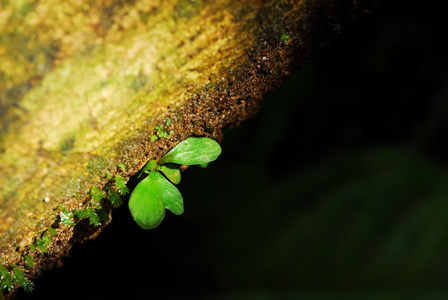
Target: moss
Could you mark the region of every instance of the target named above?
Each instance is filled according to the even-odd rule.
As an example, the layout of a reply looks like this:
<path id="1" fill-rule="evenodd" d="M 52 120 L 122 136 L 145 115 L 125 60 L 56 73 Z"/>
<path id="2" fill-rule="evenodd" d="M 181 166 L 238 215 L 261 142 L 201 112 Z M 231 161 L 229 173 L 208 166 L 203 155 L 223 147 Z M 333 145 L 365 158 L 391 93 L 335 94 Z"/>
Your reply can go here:
<path id="1" fill-rule="evenodd" d="M 75 141 L 76 139 L 74 135 L 71 135 L 63 140 L 59 146 L 60 150 L 64 153 L 66 153 L 74 148 Z"/>
<path id="2" fill-rule="evenodd" d="M 56 229 L 52 227 L 50 227 L 49 230 L 49 232 L 51 236 L 55 236 L 56 234 Z"/>
<path id="3" fill-rule="evenodd" d="M 36 242 L 37 249 L 42 253 L 46 253 L 48 250 L 48 248 L 51 244 L 51 237 L 48 231 L 45 231 L 42 235 Z"/>
<path id="4" fill-rule="evenodd" d="M 106 195 L 99 189 L 95 186 L 94 186 L 91 188 L 92 204 L 95 208 L 99 208 L 100 207 L 100 203 L 103 198 L 105 198 Z"/>
<path id="5" fill-rule="evenodd" d="M 7 268 L 2 265 L 0 265 L 0 296 L 3 296 L 3 292 L 5 291 L 10 292 L 14 287 L 14 280 L 12 275 L 8 270 Z"/>
<path id="6" fill-rule="evenodd" d="M 129 193 L 129 189 L 126 185 L 126 181 L 125 180 L 122 176 L 118 175 L 117 175 L 115 180 L 115 184 L 117 187 L 119 191 L 122 195 L 125 195 Z"/>
<path id="7" fill-rule="evenodd" d="M 99 209 L 98 211 L 97 209 L 97 214 L 101 223 L 100 224 L 100 225 L 103 224 L 107 223 L 109 220 L 109 213 L 104 209 Z M 98 226 L 97 224 L 96 226 Z"/>
<path id="8" fill-rule="evenodd" d="M 24 289 L 27 292 L 32 292 L 34 289 L 34 284 L 26 277 L 24 272 L 16 265 L 12 265 L 13 267 L 12 274 L 14 282 Z"/>
<path id="9" fill-rule="evenodd" d="M 75 214 L 78 219 L 79 217 L 79 220 L 86 219 L 90 220 L 89 221 L 89 224 L 95 226 L 99 226 L 101 225 L 101 221 L 99 216 L 96 211 L 93 207 L 86 207 L 88 208 L 75 210 Z"/>
<path id="10" fill-rule="evenodd" d="M 90 173 L 94 173 L 99 172 L 107 168 L 107 162 L 105 158 L 101 156 L 97 156 L 89 160 L 87 167 Z"/>
<path id="11" fill-rule="evenodd" d="M 16 285 L 24 288 L 26 292 L 32 292 L 34 289 L 34 284 L 26 277 L 24 272 L 16 265 L 12 264 L 11 267 L 13 268 L 11 272 L 4 266 L 0 264 L 0 298 L 4 296 L 4 292 L 10 292 L 14 289 Z"/>
<path id="12" fill-rule="evenodd" d="M 65 210 L 62 210 L 59 215 L 61 223 L 64 225 L 69 226 L 74 226 L 75 224 L 74 220 L 74 216 L 73 212 L 69 212 Z"/>
<path id="13" fill-rule="evenodd" d="M 28 268 L 32 268 L 33 267 L 35 263 L 34 258 L 34 256 L 30 254 L 28 254 L 24 256 L 25 263 Z"/>
<path id="14" fill-rule="evenodd" d="M 173 133 L 172 131 L 168 132 L 164 127 L 164 125 L 159 125 L 154 128 L 155 136 L 156 134 L 157 138 L 169 138 L 170 134 L 174 134 Z M 169 120 L 171 119 L 167 119 L 164 121 Z M 171 125 L 171 121 L 169 121 L 170 123 Z M 152 141 L 152 137 L 151 135 L 151 139 Z"/>
<path id="15" fill-rule="evenodd" d="M 118 207 L 122 205 L 122 200 L 120 195 L 115 190 L 111 189 L 109 189 L 108 192 L 108 198 L 111 203 L 114 207 Z"/>
<path id="16" fill-rule="evenodd" d="M 126 167 L 127 167 L 126 165 L 122 163 L 118 163 L 117 166 L 123 173 L 126 173 Z"/>

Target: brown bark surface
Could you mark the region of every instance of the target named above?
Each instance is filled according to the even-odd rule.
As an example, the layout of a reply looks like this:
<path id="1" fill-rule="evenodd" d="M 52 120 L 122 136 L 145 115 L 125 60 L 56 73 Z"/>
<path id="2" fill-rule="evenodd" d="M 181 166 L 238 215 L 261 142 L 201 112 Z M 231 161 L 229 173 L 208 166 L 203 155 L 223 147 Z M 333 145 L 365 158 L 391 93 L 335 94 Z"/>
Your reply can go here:
<path id="1" fill-rule="evenodd" d="M 141 169 L 148 160 L 160 157 L 179 142 L 190 136 L 206 136 L 220 140 L 222 127 L 237 124 L 255 113 L 261 98 L 310 55 L 332 40 L 343 27 L 369 12 L 377 5 L 376 1 L 178 1 L 113 0 L 99 1 L 11 1 L 0 5 L 0 185 L 0 263 L 7 267 L 16 263 L 32 277 L 39 274 L 41 269 L 52 267 L 68 252 L 74 242 L 96 236 L 109 221 L 103 219 L 101 226 L 92 226 L 85 220 L 73 219 L 75 225 L 63 222 L 64 214 L 91 207 L 108 215 L 112 207 L 106 197 L 97 205 L 91 191 L 97 188 L 106 195 L 117 190 L 115 182 L 118 175 L 127 180 Z M 35 260 L 32 266 L 26 263 L 31 257 Z"/>

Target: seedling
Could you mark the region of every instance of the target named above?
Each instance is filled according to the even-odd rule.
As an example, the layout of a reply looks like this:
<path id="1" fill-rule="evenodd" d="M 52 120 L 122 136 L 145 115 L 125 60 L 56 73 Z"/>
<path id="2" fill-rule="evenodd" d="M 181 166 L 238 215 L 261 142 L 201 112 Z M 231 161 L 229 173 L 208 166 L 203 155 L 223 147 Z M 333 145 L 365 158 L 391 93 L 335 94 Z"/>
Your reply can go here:
<path id="1" fill-rule="evenodd" d="M 152 160 L 144 167 L 139 177 L 144 173 L 149 174 L 135 188 L 130 197 L 129 203 L 129 207 L 132 217 L 139 226 L 144 229 L 151 229 L 157 227 L 162 221 L 165 215 L 165 208 L 177 215 L 181 215 L 184 211 L 183 198 L 179 191 L 173 184 L 179 184 L 181 179 L 180 171 L 179 169 L 180 165 L 201 165 L 215 160 L 221 153 L 221 146 L 215 141 L 206 137 L 198 138 L 190 137 L 179 144 L 165 155 L 159 162 Z"/>
<path id="2" fill-rule="evenodd" d="M 288 45 L 291 39 L 292 38 L 283 31 L 285 30 L 282 30 L 281 33 L 281 35 L 279 39 L 281 43 L 282 43 L 286 45 Z"/>

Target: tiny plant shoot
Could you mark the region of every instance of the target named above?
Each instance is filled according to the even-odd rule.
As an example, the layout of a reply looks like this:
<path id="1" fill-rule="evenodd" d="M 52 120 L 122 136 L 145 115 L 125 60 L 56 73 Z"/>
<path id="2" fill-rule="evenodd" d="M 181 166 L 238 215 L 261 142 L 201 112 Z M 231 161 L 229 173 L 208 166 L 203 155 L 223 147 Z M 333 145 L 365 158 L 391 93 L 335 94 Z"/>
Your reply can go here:
<path id="1" fill-rule="evenodd" d="M 144 173 L 149 174 L 135 188 L 130 197 L 129 203 L 129 207 L 132 217 L 139 226 L 144 229 L 151 229 L 157 227 L 162 221 L 165 215 L 165 209 L 169 210 L 176 215 L 180 215 L 184 212 L 183 199 L 179 191 L 173 184 L 180 184 L 181 176 L 179 169 L 180 165 L 203 165 L 215 160 L 221 153 L 221 147 L 217 142 L 211 139 L 203 137 L 199 138 L 191 137 L 183 141 L 161 158 L 159 162 L 152 160 L 144 167 L 139 177 Z"/>

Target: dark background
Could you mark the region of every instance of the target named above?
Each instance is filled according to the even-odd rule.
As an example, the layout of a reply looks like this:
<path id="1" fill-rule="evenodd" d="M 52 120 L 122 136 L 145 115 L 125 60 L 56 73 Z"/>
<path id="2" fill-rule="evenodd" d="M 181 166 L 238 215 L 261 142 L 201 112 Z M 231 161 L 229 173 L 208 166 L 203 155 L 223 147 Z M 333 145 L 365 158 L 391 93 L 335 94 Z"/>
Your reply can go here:
<path id="1" fill-rule="evenodd" d="M 193 166 L 184 173 L 179 188 L 184 196 L 185 212 L 181 217 L 168 214 L 160 227 L 149 231 L 142 230 L 133 222 L 125 204 L 113 214 L 113 221 L 96 240 L 74 245 L 70 258 L 63 259 L 64 267 L 49 271 L 36 281 L 36 291 L 32 294 L 18 293 L 18 299 L 156 299 L 160 298 L 233 299 L 448 299 L 448 123 L 448 79 L 445 13 L 436 1 L 385 1 L 378 11 L 352 28 L 342 28 L 342 35 L 262 102 L 259 114 L 239 127 L 225 132 L 222 156 L 205 170 Z"/>

